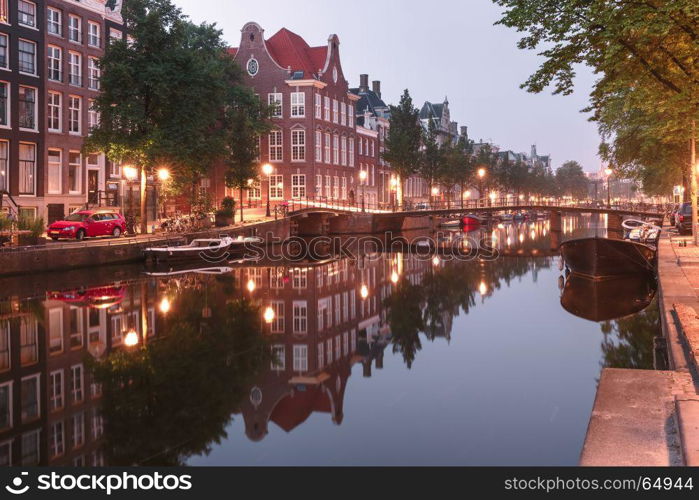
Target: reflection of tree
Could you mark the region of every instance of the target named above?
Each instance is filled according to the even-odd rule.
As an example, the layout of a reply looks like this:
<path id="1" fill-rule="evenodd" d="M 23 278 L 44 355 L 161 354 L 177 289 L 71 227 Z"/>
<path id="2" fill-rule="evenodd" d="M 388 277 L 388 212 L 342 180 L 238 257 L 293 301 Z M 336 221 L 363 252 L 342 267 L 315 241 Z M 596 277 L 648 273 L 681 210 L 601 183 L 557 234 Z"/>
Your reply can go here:
<path id="1" fill-rule="evenodd" d="M 646 310 L 633 316 L 613 321 L 602 322 L 601 327 L 604 337 L 601 347 L 604 357 L 602 363 L 604 367 L 621 368 L 652 369 L 654 365 L 654 337 L 658 335 L 660 331 L 659 312 L 656 301 L 652 303 Z"/>
<path id="2" fill-rule="evenodd" d="M 193 288 L 181 290 L 177 300 L 178 307 L 170 312 L 157 339 L 150 340 L 145 347 L 136 350 L 112 352 L 106 359 L 93 363 L 95 380 L 102 384 L 104 396 L 103 416 L 105 420 L 105 436 L 104 447 L 108 463 L 115 465 L 141 464 L 150 465 L 181 465 L 188 456 L 209 452 L 210 444 L 226 437 L 224 430 L 246 392 L 246 388 L 268 360 L 268 352 L 262 336 L 259 311 L 246 298 L 232 301 L 215 300 Z M 204 318 L 202 312 L 207 306 L 211 307 L 211 318 Z"/>
<path id="3" fill-rule="evenodd" d="M 421 287 L 411 284 L 409 280 L 403 279 L 398 283 L 394 292 L 385 299 L 384 304 L 388 309 L 387 318 L 392 333 L 393 352 L 400 352 L 409 369 L 412 365 L 416 354 L 421 348 L 419 333 L 424 327 L 421 309 L 423 294 Z"/>

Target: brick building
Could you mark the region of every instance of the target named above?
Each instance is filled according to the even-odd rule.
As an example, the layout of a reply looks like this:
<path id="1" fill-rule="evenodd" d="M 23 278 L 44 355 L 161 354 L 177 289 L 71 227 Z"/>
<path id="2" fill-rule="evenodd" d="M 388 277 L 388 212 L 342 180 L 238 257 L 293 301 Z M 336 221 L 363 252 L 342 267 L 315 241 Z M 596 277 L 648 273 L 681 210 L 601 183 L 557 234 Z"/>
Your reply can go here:
<path id="1" fill-rule="evenodd" d="M 95 199 L 106 188 L 107 171 L 103 154 L 86 157 L 81 152 L 83 141 L 98 118 L 89 106 L 99 91 L 100 69 L 97 61 L 103 54 L 105 43 L 109 36 L 122 36 L 121 2 L 109 2 L 105 0 L 84 0 L 79 3 L 65 0 L 18 1 L 0 0 L 0 65 L 2 70 L 0 78 L 0 189 L 3 193 L 0 205 L 3 211 L 11 211 L 20 216 L 39 217 L 52 220 Z"/>
<path id="2" fill-rule="evenodd" d="M 264 31 L 258 24 L 252 22 L 243 26 L 240 46 L 229 50 L 244 71 L 245 81 L 263 101 L 276 106 L 273 120 L 275 128 L 260 140 L 260 164 L 270 163 L 275 171 L 268 178 L 260 173 L 260 182 L 245 192 L 243 202 L 247 205 L 266 203 L 268 195 L 272 205 L 285 200 L 311 200 L 348 204 L 351 193 L 355 193 L 358 180 L 356 156 L 355 102 L 360 98 L 351 93 L 342 70 L 339 49 L 340 42 L 336 35 L 330 35 L 326 45 L 310 47 L 300 36 L 284 28 L 265 40 Z M 206 181 L 206 187 L 215 192 L 214 197 L 217 202 L 224 193 L 237 198 L 239 194 L 222 186 L 222 176 L 219 171 Z"/>

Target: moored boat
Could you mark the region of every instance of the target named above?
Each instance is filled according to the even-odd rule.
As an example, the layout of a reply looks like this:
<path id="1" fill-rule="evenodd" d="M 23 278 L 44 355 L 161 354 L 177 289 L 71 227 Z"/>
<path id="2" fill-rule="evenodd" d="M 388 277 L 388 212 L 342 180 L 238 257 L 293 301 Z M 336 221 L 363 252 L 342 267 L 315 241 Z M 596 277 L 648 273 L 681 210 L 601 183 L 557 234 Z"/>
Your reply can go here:
<path id="1" fill-rule="evenodd" d="M 474 214 L 469 214 L 460 219 L 464 227 L 470 229 L 468 230 L 474 229 L 478 227 L 482 224 L 482 219 Z"/>
<path id="2" fill-rule="evenodd" d="M 225 255 L 233 243 L 234 239 L 228 236 L 224 236 L 219 238 L 212 238 L 194 239 L 188 245 L 157 247 L 150 247 L 143 250 L 146 258 L 156 262 L 167 261 L 199 259 L 206 260 L 211 260 L 212 257 Z"/>
<path id="3" fill-rule="evenodd" d="M 642 273 L 650 274 L 654 272 L 656 260 L 656 250 L 654 246 L 628 240 L 624 240 L 595 237 L 568 240 L 561 244 L 560 248 L 563 259 L 571 272 L 590 277 L 596 279 Z"/>
<path id="4" fill-rule="evenodd" d="M 438 225 L 443 228 L 457 228 L 461 227 L 462 223 L 463 222 L 459 219 L 452 219 L 448 220 L 444 220 Z"/>

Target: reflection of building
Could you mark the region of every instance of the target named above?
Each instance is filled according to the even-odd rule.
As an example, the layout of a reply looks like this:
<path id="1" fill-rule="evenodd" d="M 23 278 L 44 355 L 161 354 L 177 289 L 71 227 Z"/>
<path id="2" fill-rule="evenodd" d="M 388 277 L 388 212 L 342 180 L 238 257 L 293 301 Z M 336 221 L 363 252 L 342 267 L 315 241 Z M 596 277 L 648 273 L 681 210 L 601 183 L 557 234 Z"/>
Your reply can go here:
<path id="1" fill-rule="evenodd" d="M 49 294 L 45 300 L 20 301 L 11 299 L 0 303 L 0 387 L 0 465 L 59 465 L 90 466 L 105 465 L 100 443 L 104 427 L 100 411 L 101 387 L 93 381 L 85 363 L 88 354 L 97 358 L 122 345 L 126 332 L 133 329 L 140 339 L 145 328 L 153 336 L 154 310 L 147 298 L 146 283 L 131 286 L 111 286 Z"/>

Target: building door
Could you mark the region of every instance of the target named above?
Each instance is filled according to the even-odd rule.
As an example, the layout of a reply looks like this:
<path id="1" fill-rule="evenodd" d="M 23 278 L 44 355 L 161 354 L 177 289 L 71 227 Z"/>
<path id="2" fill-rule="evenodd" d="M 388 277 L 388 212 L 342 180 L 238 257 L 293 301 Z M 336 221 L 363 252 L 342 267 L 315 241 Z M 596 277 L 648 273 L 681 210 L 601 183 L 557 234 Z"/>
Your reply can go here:
<path id="1" fill-rule="evenodd" d="M 99 170 L 88 170 L 88 203 L 94 205 L 99 203 Z"/>

